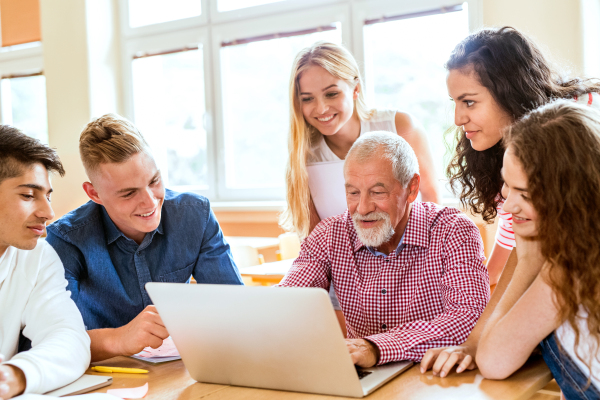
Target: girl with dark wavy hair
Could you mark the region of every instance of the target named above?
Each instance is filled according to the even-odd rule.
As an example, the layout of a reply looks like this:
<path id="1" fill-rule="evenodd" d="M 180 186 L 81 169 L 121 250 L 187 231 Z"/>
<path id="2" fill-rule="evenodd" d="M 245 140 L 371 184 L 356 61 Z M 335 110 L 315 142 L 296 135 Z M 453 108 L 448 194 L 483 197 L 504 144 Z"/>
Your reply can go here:
<path id="1" fill-rule="evenodd" d="M 515 233 L 520 240 L 517 247 L 519 258 L 511 283 L 484 329 L 479 342 L 476 358 L 477 364 L 484 377 L 494 379 L 504 379 L 522 366 L 540 342 L 544 358 L 567 399 L 600 399 L 600 206 L 600 112 L 562 100 L 534 110 L 506 131 L 503 140 L 506 146 L 503 162 L 502 174 L 506 187 L 504 209 L 513 214 Z"/>
<path id="2" fill-rule="evenodd" d="M 495 246 L 487 263 L 491 284 L 496 284 L 514 245 L 511 215 L 501 210 L 502 200 L 500 193 L 503 183 L 500 174 L 502 163 L 502 130 L 528 112 L 555 99 L 572 99 L 580 103 L 600 108 L 600 82 L 587 80 L 563 78 L 554 70 L 534 42 L 513 27 L 498 28 L 485 29 L 470 35 L 455 47 L 446 65 L 448 72 L 447 82 L 449 93 L 455 103 L 456 151 L 447 169 L 447 173 L 453 190 L 458 193 L 463 206 L 482 216 L 485 221 L 492 222 L 498 213 L 500 217 Z"/>
<path id="3" fill-rule="evenodd" d="M 452 188 L 459 193 L 462 204 L 474 213 L 480 213 L 487 222 L 492 222 L 498 213 L 500 218 L 496 242 L 487 263 L 491 284 L 498 284 L 488 305 L 465 343 L 459 346 L 428 350 L 421 363 L 422 373 L 432 367 L 434 375 L 446 376 L 456 364 L 458 373 L 476 367 L 475 358 L 479 338 L 484 327 L 511 281 L 514 265 L 502 273 L 515 242 L 512 226 L 512 214 L 506 210 L 502 211 L 503 198 L 500 193 L 503 185 L 501 173 L 503 152 L 503 131 L 512 123 L 519 120 L 528 112 L 555 99 L 565 99 L 594 108 L 600 108 L 600 85 L 598 81 L 562 78 L 550 65 L 536 45 L 522 33 L 511 27 L 485 29 L 470 35 L 457 45 L 446 65 L 448 70 L 447 85 L 450 96 L 455 103 L 456 151 L 447 171 Z"/>

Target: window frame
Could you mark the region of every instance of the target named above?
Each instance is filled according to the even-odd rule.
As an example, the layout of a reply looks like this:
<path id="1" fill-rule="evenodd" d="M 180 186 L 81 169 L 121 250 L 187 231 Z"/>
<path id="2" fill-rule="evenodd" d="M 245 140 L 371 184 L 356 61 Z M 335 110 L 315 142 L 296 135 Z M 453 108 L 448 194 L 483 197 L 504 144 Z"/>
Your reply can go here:
<path id="1" fill-rule="evenodd" d="M 210 47 L 208 27 L 199 27 L 145 37 L 137 37 L 130 40 L 122 47 L 122 66 L 124 77 L 124 109 L 128 118 L 135 122 L 135 117 L 133 93 L 133 79 L 132 62 L 136 54 L 143 53 L 155 53 L 168 50 L 182 49 L 191 46 L 198 46 L 203 52 L 205 111 L 203 121 L 207 137 L 207 172 L 208 190 L 186 187 L 192 191 L 211 199 L 216 198 L 216 183 L 217 171 L 215 171 L 215 157 L 216 151 L 212 119 L 214 103 L 212 85 L 208 84 L 212 81 L 211 63 L 209 59 Z"/>
<path id="2" fill-rule="evenodd" d="M 0 78 L 10 75 L 26 75 L 30 74 L 43 73 L 43 47 L 41 43 L 40 44 L 28 47 L 18 48 L 24 45 L 10 47 L 0 48 Z M 4 123 L 4 119 L 2 113 L 2 107 L 4 99 L 0 95 L 0 123 Z"/>
<path id="3" fill-rule="evenodd" d="M 230 189 L 225 186 L 225 140 L 223 119 L 224 115 L 220 50 L 221 42 L 281 32 L 297 31 L 340 22 L 342 31 L 342 43 L 352 51 L 360 67 L 364 69 L 364 47 L 363 34 L 364 20 L 423 11 L 464 3 L 468 4 L 470 33 L 482 26 L 482 0 L 423 0 L 416 2 L 409 0 L 289 0 L 218 13 L 217 0 L 197 0 L 202 2 L 202 14 L 196 17 L 133 28 L 129 27 L 129 1 L 119 2 L 119 18 L 121 27 L 123 91 L 125 116 L 134 122 L 132 62 L 134 54 L 141 52 L 160 52 L 181 48 L 194 43 L 203 48 L 205 100 L 206 107 L 205 126 L 207 134 L 208 190 L 192 190 L 220 204 L 235 203 L 257 204 L 263 202 L 281 201 L 285 199 L 285 189 Z M 287 147 L 281 151 L 288 152 Z"/>
<path id="4" fill-rule="evenodd" d="M 225 172 L 226 167 L 225 159 L 224 110 L 223 99 L 220 51 L 222 41 L 229 41 L 245 37 L 253 37 L 277 32 L 298 31 L 331 24 L 340 21 L 342 25 L 350 20 L 350 10 L 348 6 L 330 6 L 320 7 L 318 17 L 313 19 L 304 18 L 314 12 L 297 12 L 284 18 L 280 16 L 268 16 L 243 22 L 231 22 L 214 27 L 212 33 L 212 56 L 214 69 L 215 101 L 215 129 L 220 133 L 217 138 L 218 158 L 218 169 L 223 174 L 217 183 L 218 187 L 219 200 L 223 201 L 258 200 L 282 200 L 285 191 L 281 189 L 231 189 L 226 187 Z M 342 42 L 350 42 L 350 32 L 346 32 L 342 26 Z M 284 150 L 288 151 L 287 146 Z"/>

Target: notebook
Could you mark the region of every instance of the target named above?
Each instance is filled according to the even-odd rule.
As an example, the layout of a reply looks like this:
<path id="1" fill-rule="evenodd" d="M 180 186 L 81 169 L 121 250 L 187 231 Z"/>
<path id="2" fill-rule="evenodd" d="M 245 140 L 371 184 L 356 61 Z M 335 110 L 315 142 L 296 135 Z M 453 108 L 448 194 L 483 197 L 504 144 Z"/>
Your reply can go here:
<path id="1" fill-rule="evenodd" d="M 70 395 L 75 395 L 85 393 L 110 385 L 112 382 L 112 376 L 90 375 L 85 374 L 72 383 L 56 390 L 46 393 L 46 395 L 60 397 Z"/>

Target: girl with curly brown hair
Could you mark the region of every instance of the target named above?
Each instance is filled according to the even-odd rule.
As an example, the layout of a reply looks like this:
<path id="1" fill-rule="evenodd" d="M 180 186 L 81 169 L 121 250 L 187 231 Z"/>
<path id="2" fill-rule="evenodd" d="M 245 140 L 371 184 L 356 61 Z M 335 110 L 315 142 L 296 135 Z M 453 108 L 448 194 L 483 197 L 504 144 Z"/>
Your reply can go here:
<path id="1" fill-rule="evenodd" d="M 597 202 L 600 197 L 600 112 L 562 100 L 545 106 L 531 112 L 505 132 L 503 139 L 506 149 L 503 160 L 502 174 L 506 187 L 504 209 L 513 214 L 519 260 L 511 282 L 482 333 L 477 350 L 476 362 L 485 378 L 504 379 L 523 365 L 540 342 L 543 355 L 566 399 L 600 398 L 600 209 Z"/>
<path id="2" fill-rule="evenodd" d="M 498 284 L 488 305 L 465 343 L 456 347 L 430 349 L 423 358 L 421 365 L 422 373 L 432 367 L 434 374 L 444 376 L 457 364 L 457 372 L 475 368 L 475 354 L 482 329 L 507 288 L 514 271 L 508 268 L 502 273 L 515 241 L 512 225 L 513 217 L 508 210 L 502 210 L 503 200 L 501 193 L 503 182 L 501 174 L 503 150 L 503 131 L 512 123 L 519 120 L 528 112 L 555 99 L 565 99 L 594 108 L 600 108 L 600 82 L 588 80 L 561 78 L 532 41 L 513 27 L 485 29 L 470 35 L 457 45 L 446 65 L 448 71 L 447 84 L 450 96 L 455 103 L 455 118 L 456 152 L 447 170 L 452 188 L 459 193 L 462 204 L 473 212 L 481 214 L 484 220 L 491 222 L 499 214 L 499 226 L 496 242 L 487 263 L 491 284 Z"/>
<path id="3" fill-rule="evenodd" d="M 447 169 L 450 183 L 454 191 L 459 193 L 461 202 L 465 208 L 470 208 L 473 213 L 481 214 L 485 221 L 492 222 L 498 213 L 501 217 L 495 245 L 487 264 L 491 283 L 496 284 L 514 245 L 511 215 L 501 211 L 502 197 L 500 193 L 503 183 L 500 174 L 502 163 L 502 130 L 528 112 L 555 99 L 570 98 L 581 104 L 587 104 L 593 107 L 600 107 L 600 82 L 587 80 L 563 78 L 554 70 L 534 42 L 517 30 L 509 27 L 498 29 L 485 29 L 469 36 L 456 46 L 446 65 L 448 72 L 447 82 L 449 93 L 455 103 L 456 145 L 455 153 Z"/>

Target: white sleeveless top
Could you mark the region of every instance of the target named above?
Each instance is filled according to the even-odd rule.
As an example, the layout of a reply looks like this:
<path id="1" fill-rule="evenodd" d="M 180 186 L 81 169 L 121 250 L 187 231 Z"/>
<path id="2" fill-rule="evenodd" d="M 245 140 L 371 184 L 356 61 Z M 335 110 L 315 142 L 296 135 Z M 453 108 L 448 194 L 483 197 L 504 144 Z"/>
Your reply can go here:
<path id="1" fill-rule="evenodd" d="M 386 131 L 394 133 L 397 133 L 396 129 L 395 120 L 396 110 L 375 110 L 371 118 L 365 121 L 361 121 L 361 126 L 360 135 L 370 132 L 377 131 Z M 312 147 L 312 156 L 307 160 L 309 165 L 323 162 L 340 161 L 341 159 L 334 154 L 327 144 L 322 135 L 321 136 L 317 143 Z"/>
<path id="2" fill-rule="evenodd" d="M 565 321 L 555 332 L 562 346 L 567 354 L 585 375 L 586 377 L 590 376 L 590 368 L 585 364 L 591 362 L 592 375 L 591 380 L 592 384 L 600 391 L 600 352 L 598 348 L 595 348 L 595 341 L 591 336 L 587 324 L 587 314 L 581 307 L 579 317 L 577 320 L 580 333 L 579 348 L 575 352 L 575 334 L 570 324 Z M 577 357 L 577 353 L 582 357 L 585 363 Z M 592 360 L 589 359 L 589 354 L 593 354 Z"/>

